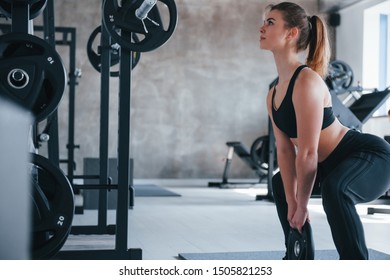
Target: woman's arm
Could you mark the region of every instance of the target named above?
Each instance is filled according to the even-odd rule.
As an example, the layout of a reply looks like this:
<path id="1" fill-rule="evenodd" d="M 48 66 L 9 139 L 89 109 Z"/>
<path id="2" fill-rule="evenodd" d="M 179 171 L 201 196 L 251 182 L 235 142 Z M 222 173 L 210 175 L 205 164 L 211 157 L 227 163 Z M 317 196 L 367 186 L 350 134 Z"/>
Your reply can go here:
<path id="1" fill-rule="evenodd" d="M 324 99 L 326 87 L 322 79 L 313 71 L 309 69 L 305 69 L 297 79 L 295 85 L 293 97 L 293 102 L 295 110 L 297 125 L 297 153 L 295 163 L 297 178 L 297 210 L 293 218 L 292 225 L 300 231 L 308 216 L 308 212 L 307 207 L 311 194 L 317 171 L 318 161 L 318 148 L 323 118 Z"/>
<path id="2" fill-rule="evenodd" d="M 277 158 L 286 196 L 286 200 L 288 204 L 288 214 L 287 219 L 290 221 L 296 209 L 297 201 L 296 202 L 297 184 L 297 180 L 295 165 L 296 156 L 294 144 L 291 141 L 286 134 L 281 131 L 274 123 L 272 116 L 272 112 L 271 108 L 272 104 L 272 90 L 268 93 L 267 102 L 267 107 L 269 116 L 272 122 L 273 130 L 275 136 L 277 149 Z"/>

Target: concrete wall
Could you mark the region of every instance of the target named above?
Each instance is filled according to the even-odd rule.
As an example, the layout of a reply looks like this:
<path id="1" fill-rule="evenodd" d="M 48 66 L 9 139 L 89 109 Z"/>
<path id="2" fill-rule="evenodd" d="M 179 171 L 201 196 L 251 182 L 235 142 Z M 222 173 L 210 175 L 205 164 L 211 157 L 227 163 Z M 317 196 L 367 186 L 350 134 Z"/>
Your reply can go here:
<path id="1" fill-rule="evenodd" d="M 162 47 L 154 51 L 142 54 L 141 61 L 133 72 L 131 143 L 131 152 L 135 162 L 135 178 L 221 178 L 227 149 L 226 141 L 240 141 L 249 147 L 258 136 L 267 134 L 268 121 L 265 103 L 265 99 L 269 83 L 277 76 L 271 53 L 259 50 L 259 27 L 262 22 L 263 7 L 274 1 L 248 0 L 244 1 L 228 0 L 175 0 L 179 16 L 177 28 L 169 41 Z M 77 27 L 77 67 L 82 70 L 83 75 L 77 88 L 76 126 L 75 130 L 76 136 L 75 142 L 81 146 L 75 153 L 78 174 L 83 174 L 83 158 L 88 157 L 99 157 L 99 132 L 100 76 L 89 63 L 86 52 L 87 41 L 91 32 L 101 23 L 101 1 L 96 0 L 70 1 L 55 1 L 56 13 L 55 20 L 57 26 Z M 111 81 L 110 120 L 110 157 L 117 157 L 118 81 L 114 77 Z M 59 109 L 61 158 L 66 158 L 68 101 L 66 93 Z M 254 173 L 239 159 L 235 159 L 231 171 L 232 177 L 255 177 Z M 302 0 L 297 2 L 303 5 L 310 14 L 317 11 L 317 1 Z M 59 48 L 67 65 L 67 50 Z M 45 153 L 45 145 L 41 150 Z"/>

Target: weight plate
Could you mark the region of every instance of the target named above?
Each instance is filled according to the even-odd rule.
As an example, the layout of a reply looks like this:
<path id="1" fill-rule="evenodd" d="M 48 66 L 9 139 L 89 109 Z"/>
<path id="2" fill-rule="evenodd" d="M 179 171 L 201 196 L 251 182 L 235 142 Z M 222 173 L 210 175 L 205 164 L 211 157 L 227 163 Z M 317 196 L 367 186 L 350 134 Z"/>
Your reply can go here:
<path id="1" fill-rule="evenodd" d="M 0 95 L 7 97 L 18 104 L 27 109 L 32 113 L 36 122 L 42 121 L 55 111 L 62 98 L 67 79 L 66 75 L 66 71 L 61 58 L 52 46 L 42 39 L 32 35 L 24 33 L 9 33 L 4 35 L 0 36 Z"/>
<path id="2" fill-rule="evenodd" d="M 269 166 L 269 137 L 267 134 L 266 136 L 262 136 L 256 139 L 253 143 L 250 150 L 250 154 L 253 162 L 261 169 L 267 172 L 268 172 Z M 275 147 L 274 158 L 274 170 L 278 168 L 277 157 L 276 149 Z"/>
<path id="3" fill-rule="evenodd" d="M 33 209 L 32 238 L 32 259 L 48 259 L 53 256 L 61 249 L 67 238 L 70 232 L 72 222 L 74 213 L 74 200 L 73 191 L 70 183 L 67 178 L 59 168 L 55 166 L 46 158 L 36 154 L 31 154 L 32 188 Z"/>
<path id="4" fill-rule="evenodd" d="M 101 51 L 102 47 L 100 45 L 100 38 L 98 38 L 98 35 L 101 36 L 101 26 L 98 26 L 91 34 L 88 40 L 87 45 L 87 52 L 88 58 L 92 66 L 99 72 L 101 72 Z M 120 60 L 120 49 L 116 49 L 112 46 L 106 46 L 111 49 L 111 57 L 110 66 L 114 66 L 118 64 Z M 140 52 L 133 52 L 132 65 L 132 69 L 134 69 L 140 60 L 141 54 Z M 110 71 L 110 77 L 119 77 L 119 71 Z M 138 36 L 134 33 L 132 34 L 134 42 L 139 42 Z"/>
<path id="5" fill-rule="evenodd" d="M 315 251 L 314 247 L 314 243 L 312 235 L 312 230 L 309 222 L 306 221 L 302 229 L 302 234 L 296 229 L 290 229 L 287 244 L 287 256 L 288 260 L 314 260 Z"/>
<path id="6" fill-rule="evenodd" d="M 28 1 L 18 1 L 21 2 L 25 2 L 25 4 L 30 4 L 30 19 L 34 19 L 35 18 L 42 13 L 42 11 L 46 8 L 47 2 L 47 0 L 32 0 Z M 12 17 L 12 1 L 8 0 L 0 0 L 0 11 L 6 16 L 10 18 Z"/>
<path id="7" fill-rule="evenodd" d="M 333 60 L 335 61 L 330 62 L 328 71 L 327 84 L 330 89 L 336 91 L 336 93 L 338 92 L 342 93 L 349 89 L 353 82 L 353 71 L 351 67 L 346 63 L 342 61 L 338 60 Z"/>
<path id="8" fill-rule="evenodd" d="M 152 8 L 144 20 L 140 20 L 135 14 L 137 9 L 141 6 L 144 1 L 140 0 L 127 1 L 123 7 L 119 5 L 117 0 L 105 0 L 103 6 L 103 22 L 114 41 L 124 48 L 138 52 L 146 52 L 151 51 L 165 44 L 172 35 L 176 27 L 177 21 L 177 9 L 174 0 L 158 0 L 156 5 Z M 169 22 L 167 28 L 164 28 L 164 24 L 160 15 L 159 7 L 159 2 L 163 3 L 162 7 L 169 12 L 166 18 L 169 18 Z M 136 33 L 140 42 L 135 42 L 130 36 L 126 36 L 125 33 Z"/>

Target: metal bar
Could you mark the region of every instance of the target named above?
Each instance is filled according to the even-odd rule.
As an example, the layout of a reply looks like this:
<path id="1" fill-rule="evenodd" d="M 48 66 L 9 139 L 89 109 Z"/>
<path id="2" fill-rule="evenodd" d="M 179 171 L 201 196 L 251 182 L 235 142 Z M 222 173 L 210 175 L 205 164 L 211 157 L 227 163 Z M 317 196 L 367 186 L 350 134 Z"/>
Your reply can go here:
<path id="1" fill-rule="evenodd" d="M 376 213 L 383 214 L 390 214 L 390 209 L 388 208 L 382 208 L 368 207 L 367 209 L 367 213 L 368 215 L 372 215 Z"/>
<path id="2" fill-rule="evenodd" d="M 105 185 L 99 184 L 84 184 L 82 185 L 73 185 L 74 190 L 75 189 L 82 190 L 80 189 L 98 190 L 104 190 L 108 191 L 109 190 L 113 190 L 118 189 L 118 185 L 114 184 L 103 184 Z"/>
<path id="3" fill-rule="evenodd" d="M 108 175 L 109 165 L 108 155 L 109 135 L 109 102 L 110 68 L 111 53 L 108 47 L 111 43 L 111 39 L 102 22 L 101 28 L 101 40 L 100 45 L 102 46 L 101 57 L 101 93 L 100 116 L 100 134 L 99 157 L 99 181 L 101 185 L 108 184 L 108 180 L 109 174 Z M 103 228 L 107 223 L 107 211 L 108 197 L 107 190 L 99 190 L 98 215 L 98 225 Z"/>
<path id="4" fill-rule="evenodd" d="M 234 148 L 235 147 L 231 146 L 228 148 L 228 152 L 225 164 L 225 166 L 222 178 L 222 182 L 223 184 L 227 184 L 228 182 L 228 178 L 232 161 L 234 153 Z"/>
<path id="5" fill-rule="evenodd" d="M 116 222 L 117 226 L 116 243 L 116 250 L 121 254 L 127 252 L 128 236 L 128 220 L 129 198 L 130 168 L 130 143 L 131 139 L 130 134 L 131 117 L 130 113 L 131 103 L 131 76 L 132 52 L 124 48 L 120 48 L 120 53 L 119 95 L 119 109 L 118 148 L 118 188 L 117 211 Z M 122 30 L 121 36 L 126 36 L 131 38 L 131 33 L 124 30 Z"/>
<path id="6" fill-rule="evenodd" d="M 273 199 L 272 188 L 272 180 L 274 167 L 275 149 L 275 138 L 272 125 L 270 118 L 268 121 L 269 147 L 268 173 L 267 184 L 267 192 L 268 198 Z"/>
<path id="7" fill-rule="evenodd" d="M 69 96 L 68 129 L 68 142 L 67 147 L 68 151 L 67 166 L 67 175 L 70 182 L 73 182 L 75 168 L 74 151 L 77 147 L 74 142 L 75 126 L 75 94 L 77 82 L 76 67 L 76 29 L 71 29 L 70 33 L 71 37 L 69 47 L 70 47 L 69 52 L 69 80 L 68 84 L 69 88 Z"/>
<path id="8" fill-rule="evenodd" d="M 31 21 L 29 20 L 30 16 L 29 9 L 30 11 L 30 5 L 24 2 L 18 1 L 12 1 L 11 8 L 12 23 L 12 27 L 11 28 L 12 32 L 31 33 L 30 30 Z"/>
<path id="9" fill-rule="evenodd" d="M 58 113 L 56 109 L 52 115 L 48 117 L 47 122 L 50 123 L 50 129 L 49 131 L 50 139 L 48 143 L 48 158 L 54 165 L 59 166 L 60 159 L 59 158 L 59 146 L 58 123 Z M 43 14 L 44 18 L 44 38 L 49 44 L 55 48 L 55 34 L 54 11 L 54 5 L 53 0 L 48 0 L 46 7 Z"/>
<path id="10" fill-rule="evenodd" d="M 272 126 L 271 120 L 269 118 L 268 120 L 268 124 L 269 150 L 268 170 L 267 179 L 267 194 L 265 195 L 258 195 L 256 196 L 256 200 L 261 200 L 266 199 L 271 201 L 275 200 L 273 199 L 272 184 L 272 180 L 274 167 L 275 149 L 275 138 Z"/>
<path id="11" fill-rule="evenodd" d="M 98 179 L 101 177 L 98 175 L 74 175 L 74 178 L 77 179 Z"/>
<path id="12" fill-rule="evenodd" d="M 115 225 L 109 225 L 103 228 L 98 226 L 72 226 L 71 229 L 71 234 L 75 235 L 96 234 L 103 234 L 114 235 L 115 233 L 115 229 L 116 229 Z"/>

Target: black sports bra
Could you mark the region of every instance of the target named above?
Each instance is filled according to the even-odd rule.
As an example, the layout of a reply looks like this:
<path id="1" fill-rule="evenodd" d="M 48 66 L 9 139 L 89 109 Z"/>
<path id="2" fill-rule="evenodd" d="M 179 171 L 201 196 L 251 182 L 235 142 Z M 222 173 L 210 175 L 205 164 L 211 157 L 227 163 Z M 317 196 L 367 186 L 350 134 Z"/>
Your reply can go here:
<path id="1" fill-rule="evenodd" d="M 289 83 L 287 91 L 285 96 L 282 102 L 277 110 L 275 109 L 274 102 L 275 95 L 276 91 L 275 87 L 278 82 L 277 80 L 275 84 L 272 96 L 272 114 L 275 125 L 282 131 L 290 138 L 297 138 L 297 131 L 296 116 L 295 111 L 292 100 L 293 89 L 294 87 L 295 81 L 298 75 L 303 68 L 308 67 L 307 65 L 300 65 L 295 71 Z M 335 118 L 332 107 L 324 107 L 324 113 L 322 127 L 324 129 L 329 126 L 334 122 Z"/>

